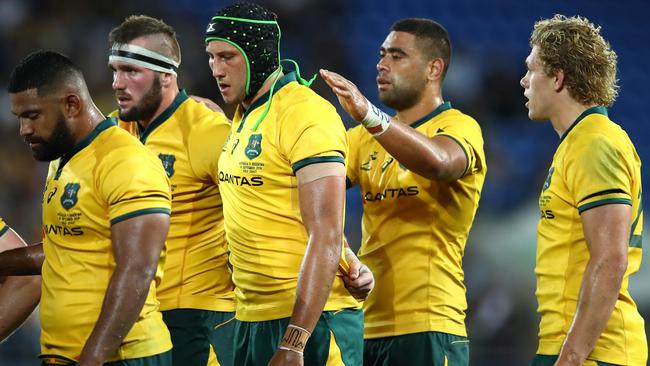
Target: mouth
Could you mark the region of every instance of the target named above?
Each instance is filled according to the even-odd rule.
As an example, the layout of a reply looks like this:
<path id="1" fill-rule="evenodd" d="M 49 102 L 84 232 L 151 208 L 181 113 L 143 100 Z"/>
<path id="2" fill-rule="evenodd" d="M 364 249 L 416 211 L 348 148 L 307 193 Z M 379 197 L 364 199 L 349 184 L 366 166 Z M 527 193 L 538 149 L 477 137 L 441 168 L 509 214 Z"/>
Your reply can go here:
<path id="1" fill-rule="evenodd" d="M 24 141 L 29 145 L 30 149 L 34 150 L 35 149 L 41 146 L 42 146 L 42 141 L 27 139 Z"/>
<path id="2" fill-rule="evenodd" d="M 377 77 L 376 82 L 377 82 L 377 86 L 380 91 L 388 89 L 392 84 L 391 83 L 389 80 L 383 77 Z"/>
<path id="3" fill-rule="evenodd" d="M 223 95 L 227 93 L 230 89 L 230 85 L 228 84 L 222 83 L 218 83 L 218 87 L 221 94 Z"/>
<path id="4" fill-rule="evenodd" d="M 131 102 L 131 98 L 125 95 L 117 95 L 116 97 L 118 104 L 119 108 L 122 109 L 126 108 L 127 105 Z"/>

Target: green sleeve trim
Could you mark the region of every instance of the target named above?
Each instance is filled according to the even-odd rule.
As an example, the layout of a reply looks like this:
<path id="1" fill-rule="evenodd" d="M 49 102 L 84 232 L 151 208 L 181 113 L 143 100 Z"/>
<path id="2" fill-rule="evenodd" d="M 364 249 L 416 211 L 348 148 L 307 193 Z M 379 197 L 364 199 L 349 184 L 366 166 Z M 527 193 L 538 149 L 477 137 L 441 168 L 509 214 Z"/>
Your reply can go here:
<path id="1" fill-rule="evenodd" d="M 6 233 L 9 229 L 9 226 L 5 225 L 1 230 L 0 228 L 0 237 Z"/>
<path id="2" fill-rule="evenodd" d="M 642 235 L 632 235 L 630 239 L 629 246 L 632 247 L 638 248 L 642 248 Z"/>
<path id="3" fill-rule="evenodd" d="M 592 202 L 579 206 L 578 210 L 580 214 L 589 209 L 605 205 L 612 204 L 626 204 L 632 206 L 632 202 L 630 199 L 620 198 L 611 198 L 607 199 L 604 199 Z"/>
<path id="4" fill-rule="evenodd" d="M 294 174 L 300 169 L 306 166 L 317 163 L 336 162 L 345 165 L 344 157 L 339 156 L 321 156 L 317 157 L 313 157 L 304 159 L 299 161 L 292 165 L 292 167 Z"/>
<path id="5" fill-rule="evenodd" d="M 616 188 L 618 189 L 613 189 L 605 190 L 591 194 L 587 196 L 578 202 L 582 202 L 588 199 L 599 196 L 604 195 L 614 194 L 617 193 L 624 194 L 630 196 L 624 190 Z"/>
<path id="6" fill-rule="evenodd" d="M 466 159 L 466 166 L 464 172 L 462 176 L 464 177 L 468 172 L 470 161 L 468 153 L 463 145 L 459 140 L 452 136 L 448 134 L 438 134 L 433 136 L 444 136 L 449 138 L 456 142 L 461 148 L 461 149 L 465 155 Z"/>
<path id="7" fill-rule="evenodd" d="M 131 212 L 117 217 L 111 220 L 111 225 L 114 225 L 122 221 L 135 217 L 150 214 L 161 213 L 169 215 L 171 214 L 171 210 L 167 208 L 146 208 L 148 209 L 143 209 Z"/>

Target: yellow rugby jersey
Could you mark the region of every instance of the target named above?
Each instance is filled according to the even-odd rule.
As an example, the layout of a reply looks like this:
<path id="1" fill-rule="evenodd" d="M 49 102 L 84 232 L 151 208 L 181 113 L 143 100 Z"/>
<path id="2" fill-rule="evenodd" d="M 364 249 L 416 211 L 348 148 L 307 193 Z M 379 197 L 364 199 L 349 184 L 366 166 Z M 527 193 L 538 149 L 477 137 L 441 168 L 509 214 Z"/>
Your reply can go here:
<path id="1" fill-rule="evenodd" d="M 225 116 L 188 97 L 185 91 L 181 91 L 170 106 L 143 131 L 139 131 L 136 122 L 119 122 L 120 126 L 139 137 L 148 149 L 158 156 L 171 181 L 172 201 L 172 211 L 167 244 L 167 256 L 164 269 L 165 276 L 157 290 L 161 311 L 183 308 L 230 312 L 234 311 L 234 287 L 227 264 L 228 256 L 223 224 L 222 202 L 218 186 L 217 165 L 221 150 L 230 130 L 230 124 Z"/>
<path id="2" fill-rule="evenodd" d="M 349 185 L 359 184 L 363 201 L 362 237 L 359 258 L 370 267 L 376 278 L 375 288 L 364 303 L 365 319 L 365 338 L 377 338 L 430 331 L 434 331 L 466 336 L 465 319 L 466 302 L 462 259 L 467 238 L 477 209 L 481 191 L 487 169 L 480 126 L 474 119 L 451 107 L 448 101 L 410 126 L 427 136 L 447 136 L 459 144 L 467 156 L 468 164 L 463 178 L 451 183 L 427 179 L 408 170 L 396 160 L 360 125 L 349 130 L 350 155 L 347 173 Z"/>
<path id="3" fill-rule="evenodd" d="M 586 110 L 562 136 L 539 199 L 541 217 L 538 227 L 537 254 L 536 263 L 538 311 L 541 317 L 538 354 L 558 355 L 574 317 L 585 267 L 589 258 L 580 214 L 588 209 L 608 204 L 627 204 L 632 206 L 632 224 L 628 258 L 628 266 L 613 313 L 589 358 L 613 364 L 630 365 L 645 365 L 647 354 L 647 345 L 643 321 L 628 291 L 629 276 L 638 271 L 641 261 L 641 238 L 643 222 L 641 199 L 641 163 L 633 145 L 626 133 L 608 118 L 606 107 L 596 107 Z"/>
<path id="4" fill-rule="evenodd" d="M 292 314 L 300 266 L 307 246 L 308 236 L 301 218 L 298 195 L 298 185 L 295 172 L 308 164 L 322 162 L 343 162 L 348 150 L 344 127 L 334 107 L 310 89 L 297 83 L 295 73 L 289 73 L 277 82 L 268 113 L 255 131 L 256 121 L 263 115 L 269 95 L 261 96 L 244 114 L 239 107 L 233 120 L 230 137 L 223 150 L 219 162 L 219 180 L 223 197 L 226 233 L 231 252 L 230 256 L 237 300 L 236 318 L 243 321 L 264 321 L 288 317 Z M 326 311 L 360 306 L 347 291 L 340 276 L 336 275 L 330 296 L 325 306 Z"/>
<path id="5" fill-rule="evenodd" d="M 1 217 L 0 218 L 0 236 L 1 236 L 8 231 L 9 228 Z"/>
<path id="6" fill-rule="evenodd" d="M 42 357 L 52 354 L 74 360 L 78 357 L 99 316 L 109 281 L 115 268 L 111 236 L 111 225 L 139 215 L 154 213 L 170 214 L 170 193 L 169 182 L 157 158 L 143 147 L 135 138 L 117 127 L 115 119 L 107 119 L 98 125 L 92 133 L 74 147 L 71 153 L 51 163 L 43 195 L 43 245 L 45 260 L 42 269 L 42 294 L 40 306 Z M 155 284 L 161 280 L 163 263 L 161 258 L 155 278 L 152 282 L 143 308 L 136 322 L 116 351 L 106 362 L 144 357 L 161 353 L 171 349 L 170 336 L 159 311 Z"/>

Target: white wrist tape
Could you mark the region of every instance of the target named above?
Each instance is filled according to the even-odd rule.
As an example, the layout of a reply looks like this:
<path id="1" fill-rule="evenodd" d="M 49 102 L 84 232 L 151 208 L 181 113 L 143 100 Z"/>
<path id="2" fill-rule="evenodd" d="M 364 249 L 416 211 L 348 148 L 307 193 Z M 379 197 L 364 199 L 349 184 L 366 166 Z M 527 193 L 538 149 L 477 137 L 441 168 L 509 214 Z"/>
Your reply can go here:
<path id="1" fill-rule="evenodd" d="M 379 136 L 388 130 L 390 126 L 390 117 L 385 113 L 375 106 L 369 101 L 367 99 L 368 110 L 366 115 L 361 122 L 368 131 L 374 136 Z"/>

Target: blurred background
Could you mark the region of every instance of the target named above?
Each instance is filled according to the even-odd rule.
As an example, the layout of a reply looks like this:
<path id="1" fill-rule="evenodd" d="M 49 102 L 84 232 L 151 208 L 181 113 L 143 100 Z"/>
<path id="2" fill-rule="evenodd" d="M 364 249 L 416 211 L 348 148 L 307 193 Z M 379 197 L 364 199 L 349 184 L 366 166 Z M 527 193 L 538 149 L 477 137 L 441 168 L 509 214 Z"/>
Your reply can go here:
<path id="1" fill-rule="evenodd" d="M 606 1 L 602 0 L 548 1 L 495 0 L 488 2 L 468 0 L 417 1 L 276 0 L 259 2 L 278 14 L 282 32 L 282 56 L 298 60 L 305 78 L 324 68 L 339 72 L 357 84 L 372 102 L 378 103 L 374 78 L 379 47 L 393 22 L 402 17 L 427 17 L 437 20 L 449 30 L 453 48 L 452 62 L 443 89 L 443 96 L 457 108 L 477 119 L 482 126 L 489 168 L 478 213 L 467 245 L 464 263 L 469 307 L 467 324 L 471 345 L 470 365 L 527 365 L 535 352 L 538 320 L 534 292 L 535 233 L 538 216 L 536 201 L 559 139 L 548 123 L 529 122 L 519 81 L 525 72 L 524 60 L 529 51 L 528 38 L 535 21 L 558 13 L 584 16 L 603 27 L 603 33 L 619 56 L 620 95 L 609 115 L 629 133 L 643 162 L 650 163 L 650 131 L 646 111 L 650 98 L 650 75 L 646 62 L 650 57 L 650 2 L 639 0 Z M 11 69 L 22 57 L 39 48 L 53 49 L 67 54 L 83 69 L 92 94 L 99 107 L 107 113 L 115 109 L 111 86 L 111 74 L 107 66 L 107 33 L 130 14 L 144 14 L 159 17 L 177 30 L 183 54 L 179 77 L 180 85 L 190 93 L 209 97 L 223 105 L 207 64 L 203 41 L 205 25 L 216 10 L 232 2 L 219 0 L 93 1 L 0 0 L 0 188 L 0 215 L 29 242 L 40 241 L 40 202 L 47 165 L 34 162 L 27 146 L 19 137 L 17 119 L 10 114 L 6 83 Z M 39 326 L 36 311 L 29 322 L 0 347 L 0 366 L 37 365 Z M 645 318 L 650 319 L 650 272 L 647 261 L 630 282 L 630 290 Z M 347 235 L 353 245 L 359 243 L 361 206 L 359 190 L 348 191 Z M 339 107 L 338 103 L 322 80 L 318 79 L 312 87 Z M 341 114 L 348 127 L 354 125 L 347 115 Z M 647 182 L 650 171 L 645 165 L 643 172 Z M 233 109 L 223 107 L 231 117 Z M 643 244 L 649 246 L 646 234 Z"/>

